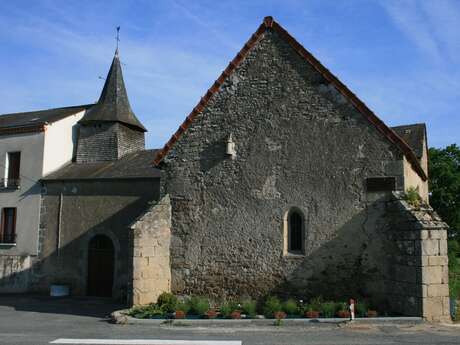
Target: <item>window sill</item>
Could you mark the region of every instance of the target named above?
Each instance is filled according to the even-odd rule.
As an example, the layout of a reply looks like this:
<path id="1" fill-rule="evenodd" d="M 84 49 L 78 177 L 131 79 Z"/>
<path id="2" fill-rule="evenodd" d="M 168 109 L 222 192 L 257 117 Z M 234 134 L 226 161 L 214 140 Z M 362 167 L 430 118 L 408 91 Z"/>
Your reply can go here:
<path id="1" fill-rule="evenodd" d="M 0 243 L 0 248 L 5 247 L 14 247 L 18 244 L 14 243 Z"/>
<path id="2" fill-rule="evenodd" d="M 15 186 L 11 187 L 0 187 L 0 192 L 7 192 L 20 190 L 20 186 Z"/>
<path id="3" fill-rule="evenodd" d="M 294 259 L 302 259 L 306 257 L 307 256 L 303 253 L 285 253 L 284 256 L 285 258 Z"/>

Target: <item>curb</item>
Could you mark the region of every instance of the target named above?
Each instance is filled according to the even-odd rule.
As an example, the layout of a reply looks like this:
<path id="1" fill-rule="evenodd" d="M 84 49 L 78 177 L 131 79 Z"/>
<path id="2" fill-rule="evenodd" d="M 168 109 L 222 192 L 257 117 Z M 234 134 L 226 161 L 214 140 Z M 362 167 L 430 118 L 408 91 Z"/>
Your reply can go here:
<path id="1" fill-rule="evenodd" d="M 276 320 L 272 319 L 241 319 L 237 320 L 231 319 L 138 319 L 127 315 L 128 309 L 116 311 L 111 314 L 111 321 L 116 324 L 139 325 L 193 327 L 262 327 L 273 326 Z M 375 324 L 416 324 L 423 323 L 422 317 L 377 317 L 375 318 L 356 318 L 354 323 Z M 321 318 L 315 319 L 299 318 L 297 319 L 283 319 L 283 326 L 303 326 L 323 324 L 334 325 L 348 323 L 349 319 L 337 318 Z"/>

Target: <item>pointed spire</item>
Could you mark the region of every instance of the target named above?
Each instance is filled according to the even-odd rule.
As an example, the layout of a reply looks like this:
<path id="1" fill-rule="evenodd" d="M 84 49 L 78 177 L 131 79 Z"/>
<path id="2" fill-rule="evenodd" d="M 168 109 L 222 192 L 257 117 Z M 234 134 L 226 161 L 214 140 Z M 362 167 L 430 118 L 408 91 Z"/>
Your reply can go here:
<path id="1" fill-rule="evenodd" d="M 146 132 L 145 128 L 137 118 L 131 108 L 127 94 L 123 78 L 121 66 L 119 58 L 118 47 L 117 48 L 99 100 L 85 115 L 79 122 L 81 123 L 100 122 L 120 122 L 134 127 L 141 131 Z"/>

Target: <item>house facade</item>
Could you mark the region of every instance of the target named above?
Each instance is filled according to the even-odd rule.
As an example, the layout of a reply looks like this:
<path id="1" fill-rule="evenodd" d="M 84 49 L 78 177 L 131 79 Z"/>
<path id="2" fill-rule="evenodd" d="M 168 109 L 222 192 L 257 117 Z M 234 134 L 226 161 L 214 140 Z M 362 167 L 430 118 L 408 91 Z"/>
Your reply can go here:
<path id="1" fill-rule="evenodd" d="M 87 106 L 78 106 L 25 113 L 7 114 L 0 116 L 0 168 L 2 172 L 0 191 L 1 227 L 0 237 L 0 292 L 14 292 L 27 291 L 29 282 L 28 275 L 21 273 L 30 269 L 32 262 L 39 252 L 40 217 L 41 203 L 41 186 L 40 179 L 44 176 L 71 161 L 76 146 L 75 131 L 77 122 L 82 118 Z"/>

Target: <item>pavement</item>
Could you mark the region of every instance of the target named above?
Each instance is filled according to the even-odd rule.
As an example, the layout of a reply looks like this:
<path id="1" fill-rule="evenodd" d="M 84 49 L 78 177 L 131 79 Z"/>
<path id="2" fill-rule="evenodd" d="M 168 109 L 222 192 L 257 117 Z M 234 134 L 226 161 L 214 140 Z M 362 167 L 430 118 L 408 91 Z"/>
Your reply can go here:
<path id="1" fill-rule="evenodd" d="M 306 323 L 301 325 L 285 326 L 266 325 L 262 326 L 252 325 L 232 327 L 220 324 L 210 327 L 187 326 L 176 323 L 175 325 L 163 324 L 153 325 L 149 324 L 121 325 L 109 323 L 110 313 L 124 307 L 106 299 L 74 298 L 55 298 L 36 296 L 10 295 L 0 295 L 0 345 L 83 344 L 117 345 L 260 345 L 281 345 L 316 344 L 320 345 L 343 344 L 415 344 L 419 345 L 460 344 L 460 325 L 445 325 L 425 323 L 394 323 L 390 322 L 368 323 L 357 321 L 350 323 Z"/>

